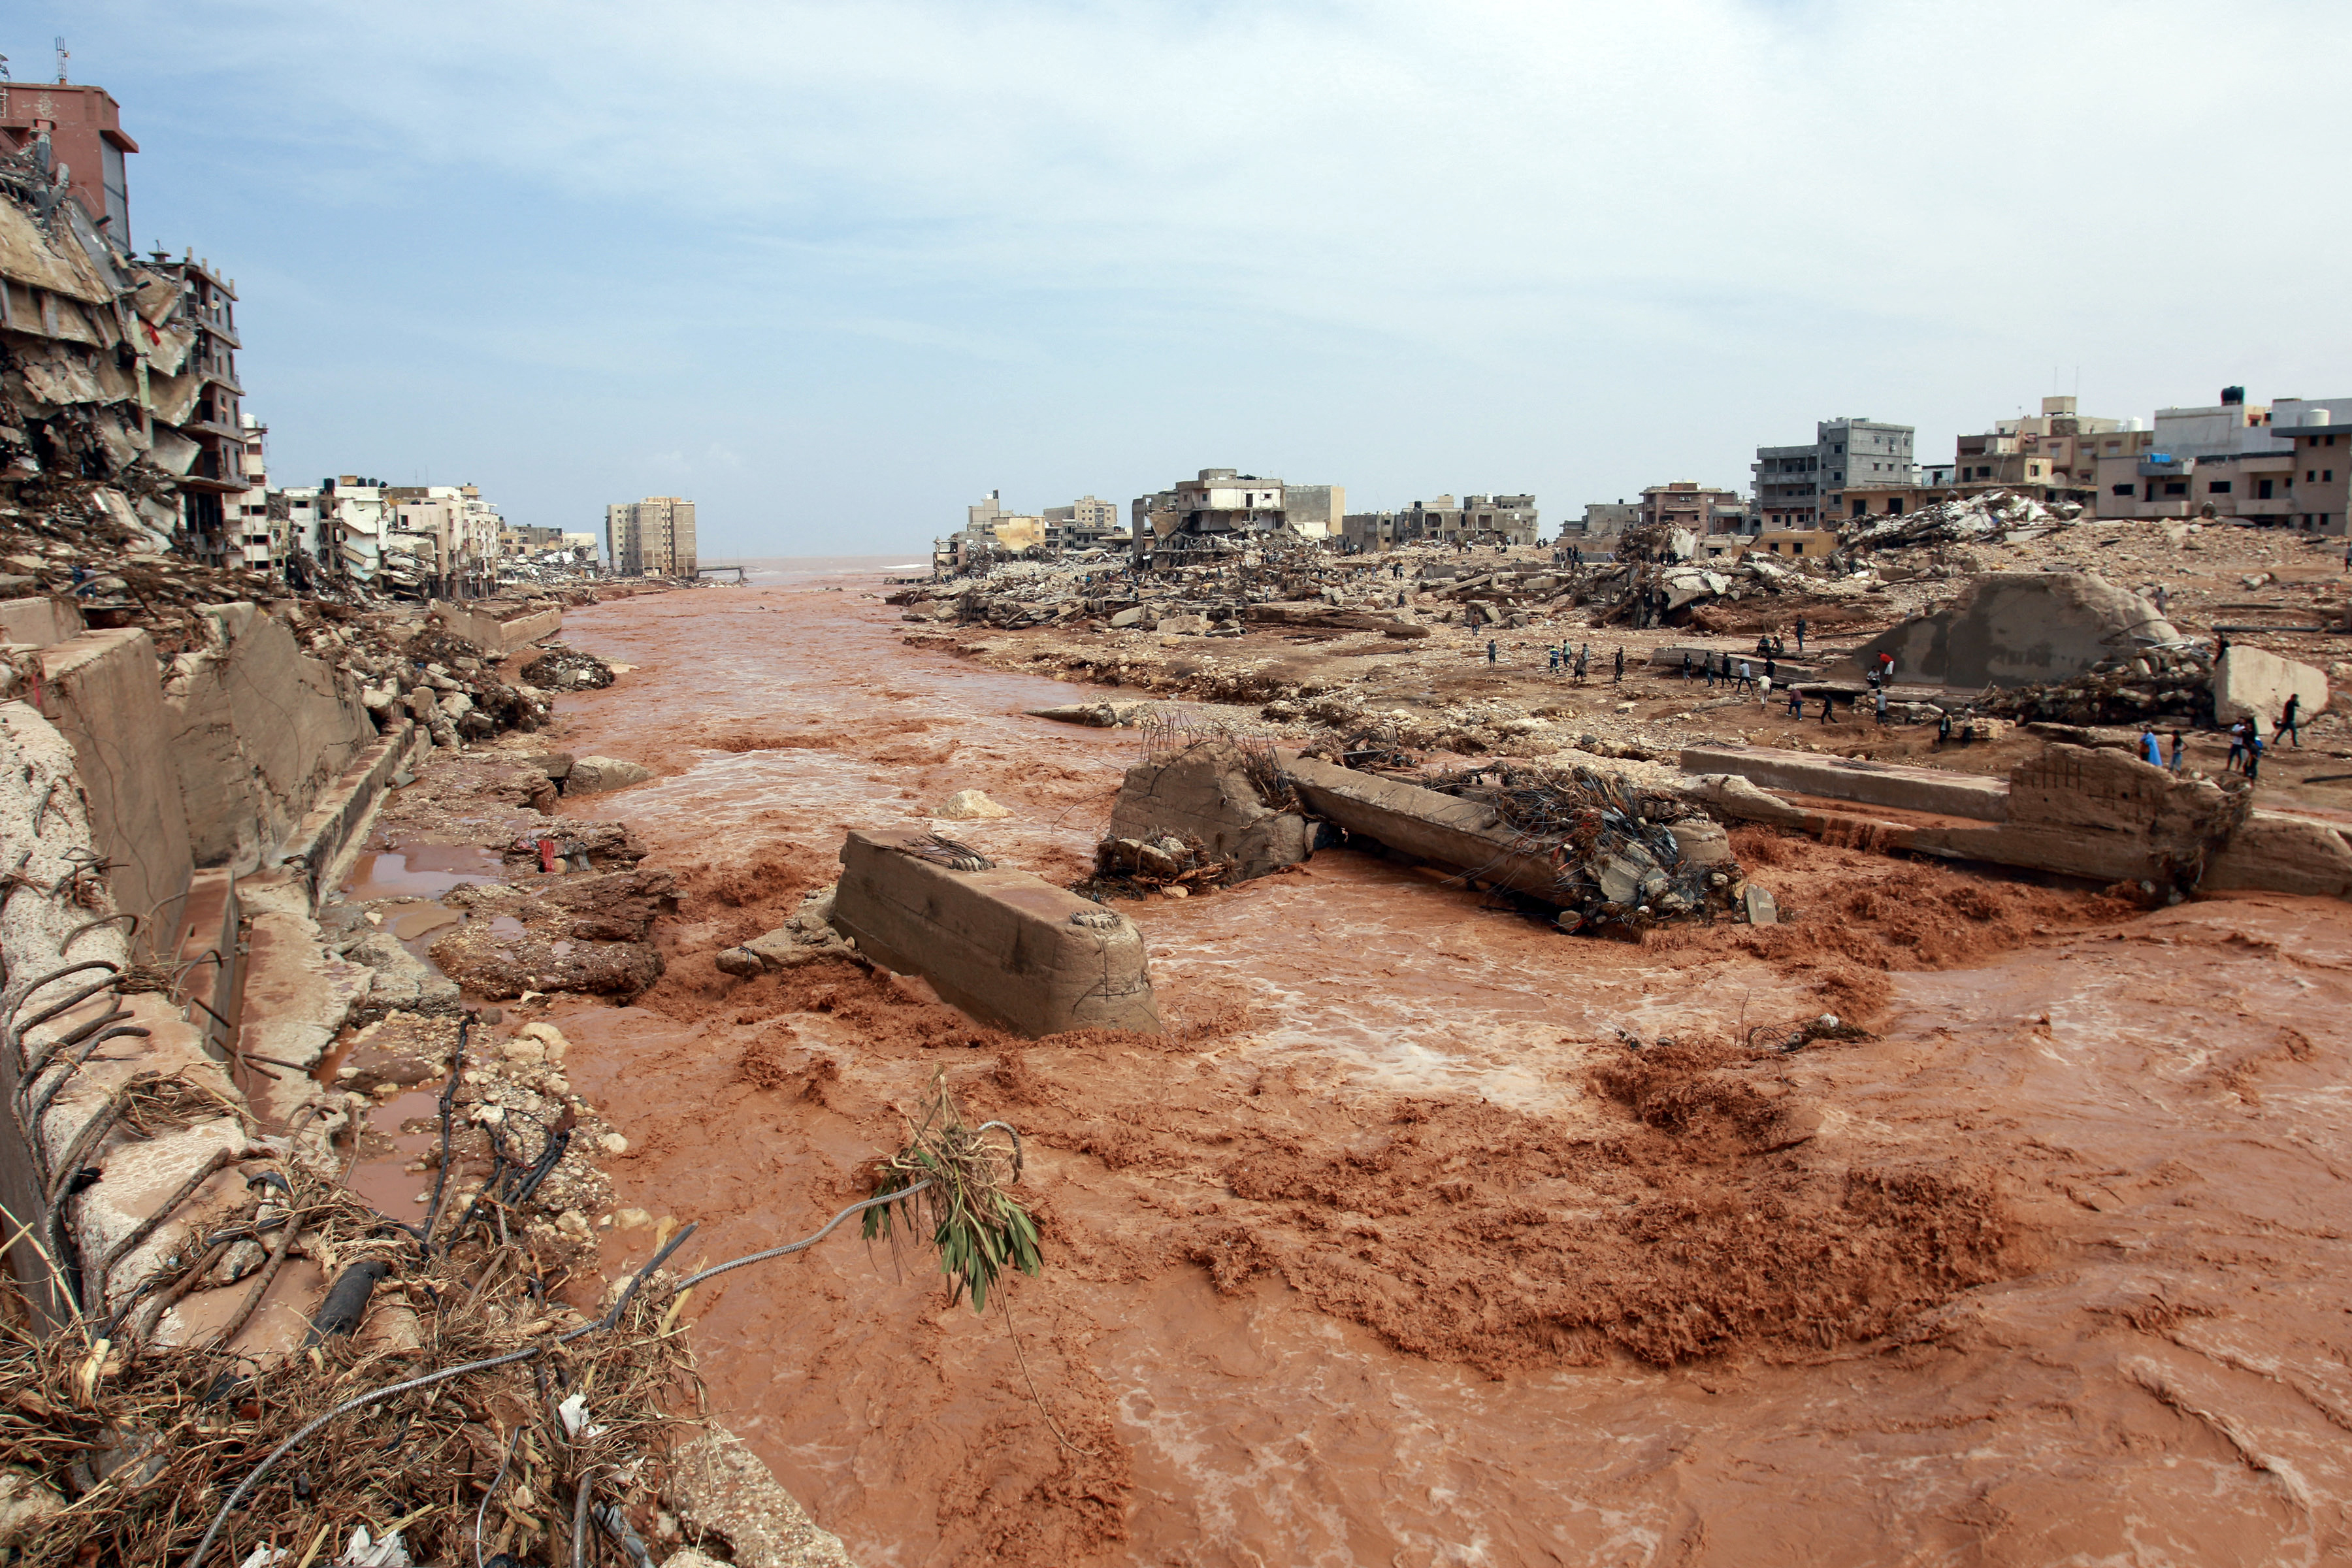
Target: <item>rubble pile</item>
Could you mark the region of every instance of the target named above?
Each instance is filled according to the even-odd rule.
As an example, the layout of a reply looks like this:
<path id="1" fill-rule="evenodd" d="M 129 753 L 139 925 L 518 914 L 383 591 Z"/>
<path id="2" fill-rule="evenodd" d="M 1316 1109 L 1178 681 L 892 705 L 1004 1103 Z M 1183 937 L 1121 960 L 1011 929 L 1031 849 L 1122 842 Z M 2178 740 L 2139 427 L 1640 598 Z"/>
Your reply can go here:
<path id="1" fill-rule="evenodd" d="M 541 645 L 545 650 L 520 669 L 521 679 L 531 685 L 554 691 L 604 689 L 613 685 L 614 672 L 604 660 L 556 641 Z"/>
<path id="2" fill-rule="evenodd" d="M 2022 723 L 2039 721 L 2074 725 L 2147 725 L 2159 721 L 2189 729 L 2211 729 L 2216 723 L 2212 675 L 2196 660 L 2183 658 L 2175 667 L 2147 672 L 2135 669 L 2095 670 L 2063 682 L 2013 688 L 1990 693 L 1971 705 L 1974 710 Z"/>
<path id="3" fill-rule="evenodd" d="M 1999 490 L 1932 503 L 1911 513 L 1864 518 L 1839 531 L 1842 552 L 1872 551 L 1936 544 L 2005 542 L 2011 534 L 2072 524 L 2083 516 L 2083 507 L 2072 501 L 2047 506 L 2029 497 Z"/>
<path id="4" fill-rule="evenodd" d="M 1230 860 L 1216 857 L 1193 835 L 1164 830 L 1147 838 L 1109 836 L 1098 844 L 1094 874 L 1071 887 L 1073 891 L 1098 901 L 1109 898 L 1139 899 L 1154 893 L 1176 899 L 1211 891 L 1237 879 L 1238 868 Z"/>
<path id="5" fill-rule="evenodd" d="M 1747 888 L 1724 828 L 1701 807 L 1680 795 L 1581 766 L 1565 770 L 1503 764 L 1417 779 L 1423 787 L 1489 805 L 1518 840 L 1519 852 L 1548 858 L 1556 876 L 1557 923 L 1565 931 L 1642 930 L 1665 921 L 1710 919 L 1745 906 Z"/>

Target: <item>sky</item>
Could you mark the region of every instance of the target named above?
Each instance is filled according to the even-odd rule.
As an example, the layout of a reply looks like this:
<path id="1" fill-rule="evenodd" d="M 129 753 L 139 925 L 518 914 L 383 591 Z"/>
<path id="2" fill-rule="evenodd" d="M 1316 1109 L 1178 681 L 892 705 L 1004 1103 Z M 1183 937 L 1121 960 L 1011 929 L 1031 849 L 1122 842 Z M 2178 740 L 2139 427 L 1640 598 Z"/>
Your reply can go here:
<path id="1" fill-rule="evenodd" d="M 2336 0 L 671 0 L 667 3 L 17 0 L 0 13 L 0 45 L 16 81 L 52 79 L 61 33 L 73 80 L 104 85 L 123 105 L 136 243 L 203 255 L 237 280 L 246 408 L 268 424 L 273 481 L 478 482 L 514 522 L 601 531 L 605 503 L 668 493 L 698 500 L 702 556 L 903 552 L 947 532 L 992 489 L 1013 510 L 1156 491 L 1207 466 L 1345 487 L 1351 511 L 1465 492 L 1535 492 L 1546 524 L 1675 479 L 1747 489 L 1755 447 L 1810 441 L 1816 420 L 1851 415 L 1916 425 L 1922 460 L 1949 460 L 1953 437 L 2074 393 L 2086 413 L 2140 417 L 2243 384 L 2252 398 L 2352 395 L 2352 318 L 2337 299 L 2352 224 L 2343 172 L 2352 9 Z"/>

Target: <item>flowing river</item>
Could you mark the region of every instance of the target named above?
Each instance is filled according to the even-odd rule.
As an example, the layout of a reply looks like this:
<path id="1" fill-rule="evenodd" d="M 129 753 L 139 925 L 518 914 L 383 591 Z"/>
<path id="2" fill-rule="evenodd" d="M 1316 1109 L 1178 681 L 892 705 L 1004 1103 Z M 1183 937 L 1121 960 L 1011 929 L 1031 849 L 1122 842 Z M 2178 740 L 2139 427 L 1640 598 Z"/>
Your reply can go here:
<path id="1" fill-rule="evenodd" d="M 1084 873 L 1138 737 L 1024 717 L 1084 690 L 908 645 L 876 562 L 786 563 L 740 587 L 637 596 L 568 614 L 565 639 L 634 668 L 613 689 L 564 699 L 561 746 L 644 762 L 659 778 L 565 811 L 628 821 L 688 886 L 663 984 L 631 1008 L 561 1003 L 578 1082 L 632 1141 L 613 1169 L 621 1207 L 702 1226 L 680 1260 L 724 1258 L 802 1234 L 849 1200 L 940 1069 L 971 1110 L 1034 1131 L 1024 1194 L 1045 1224 L 1047 1268 L 983 1316 L 949 1304 L 926 1259 L 841 1234 L 802 1256 L 726 1277 L 688 1306 L 714 1410 L 867 1568 L 969 1562 L 1255 1565 L 2342 1562 L 2352 1405 L 2347 1053 L 2352 922 L 2343 906 L 2265 895 L 2134 915 L 2091 899 L 1794 843 L 1771 875 L 1801 917 L 1768 946 L 1725 927 L 1636 946 L 1565 937 L 1412 868 L 1346 851 L 1210 898 L 1121 906 L 1145 929 L 1171 1037 L 1016 1043 L 956 1027 L 919 985 L 813 972 L 740 987 L 710 969 L 709 952 L 782 921 L 852 828 L 911 826 L 956 789 L 982 788 L 1013 815 L 951 827 L 1000 861 L 1066 882 Z M 1740 1104 L 1811 1106 L 1795 1147 L 1678 1145 L 1595 1086 L 1624 1037 L 1719 1035 L 1860 996 L 1877 1037 L 1739 1069 Z M 627 1225 L 604 1233 L 608 1273 L 643 1259 L 655 1231 Z M 1717 1337 L 1695 1354 L 1643 1351 L 1682 1333 L 1685 1310 Z"/>

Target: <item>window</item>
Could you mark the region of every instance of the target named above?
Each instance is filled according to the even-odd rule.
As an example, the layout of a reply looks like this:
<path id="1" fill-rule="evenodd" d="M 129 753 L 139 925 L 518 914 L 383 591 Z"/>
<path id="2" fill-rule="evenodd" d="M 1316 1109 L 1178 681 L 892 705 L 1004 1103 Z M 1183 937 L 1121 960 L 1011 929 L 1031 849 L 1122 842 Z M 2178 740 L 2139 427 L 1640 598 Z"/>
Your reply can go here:
<path id="1" fill-rule="evenodd" d="M 2223 495 L 2231 493 L 2233 480 L 2210 480 L 2208 487 L 2209 494 Z"/>
<path id="2" fill-rule="evenodd" d="M 2128 483 L 2123 483 L 2111 486 L 2111 494 L 2121 497 L 2130 497 L 2134 491 L 2134 486 Z"/>
<path id="3" fill-rule="evenodd" d="M 2273 499 L 2273 487 L 2274 481 L 2269 479 L 2262 479 L 2257 480 L 2256 499 L 2265 500 Z"/>
<path id="4" fill-rule="evenodd" d="M 2322 470 L 2322 482 L 2328 483 L 2333 483 L 2333 468 Z"/>
<path id="5" fill-rule="evenodd" d="M 2167 481 L 2164 486 L 2164 494 L 2168 496 L 2179 495 L 2187 495 L 2189 488 L 2188 483 L 2184 481 Z"/>

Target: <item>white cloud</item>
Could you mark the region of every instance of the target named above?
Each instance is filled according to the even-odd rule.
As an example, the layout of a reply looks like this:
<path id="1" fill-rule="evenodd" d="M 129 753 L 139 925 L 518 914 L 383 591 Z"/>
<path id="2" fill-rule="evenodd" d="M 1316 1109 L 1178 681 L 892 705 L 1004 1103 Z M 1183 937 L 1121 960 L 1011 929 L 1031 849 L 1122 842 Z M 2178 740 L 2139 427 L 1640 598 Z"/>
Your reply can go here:
<path id="1" fill-rule="evenodd" d="M 507 289 L 435 331 L 477 331 L 515 361 L 577 374 L 613 343 L 656 357 L 685 396 L 741 396 L 734 332 L 788 338 L 846 473 L 922 430 L 883 410 L 903 376 L 997 374 L 1114 390 L 1043 416 L 1069 426 L 1056 477 L 1102 449 L 1112 421 L 1151 429 L 1171 473 L 1222 458 L 1177 448 L 1268 421 L 1256 461 L 1310 448 L 1372 475 L 1410 467 L 1426 489 L 1475 485 L 1496 432 L 1559 431 L 1515 461 L 1557 512 L 1659 476 L 1744 479 L 1747 451 L 1845 411 L 1975 428 L 2083 363 L 2087 403 L 2125 414 L 2265 375 L 2318 395 L 2350 357 L 2352 328 L 2284 301 L 2344 250 L 2348 219 L 2324 155 L 2352 130 L 2339 79 L 2352 11 L 2332 4 L 2112 4 L 1516 0 L 1270 0 L 1252 5 L 1024 0 L 345 5 L 262 0 L 228 13 L 142 5 L 109 9 L 114 47 L 189 84 L 183 125 L 230 117 L 285 181 L 325 203 L 383 190 L 421 209 L 469 189 L 513 195 L 505 268 L 546 221 L 555 311 L 530 320 L 529 289 Z M 1284 382 L 1286 399 L 1255 402 L 1233 366 Z M 1420 390 L 1389 407 L 1362 392 L 1367 376 Z M 838 405 L 860 385 L 875 403 L 864 435 Z"/>

